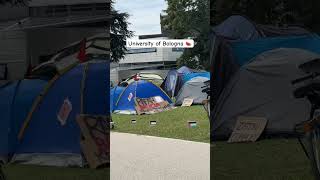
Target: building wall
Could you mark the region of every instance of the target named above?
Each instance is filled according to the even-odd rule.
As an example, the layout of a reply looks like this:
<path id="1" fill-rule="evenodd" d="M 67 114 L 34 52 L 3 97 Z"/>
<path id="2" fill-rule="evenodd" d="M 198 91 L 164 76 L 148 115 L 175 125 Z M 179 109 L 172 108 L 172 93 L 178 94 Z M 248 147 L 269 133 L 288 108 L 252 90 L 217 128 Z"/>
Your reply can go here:
<path id="1" fill-rule="evenodd" d="M 28 16 L 28 7 L 26 6 L 12 6 L 12 5 L 8 3 L 4 5 L 0 5 L 0 22 L 2 21 L 15 20 L 24 18 Z"/>
<path id="2" fill-rule="evenodd" d="M 22 31 L 2 31 L 4 32 L 0 32 L 0 63 L 5 64 L 7 64 L 8 69 L 8 73 L 7 77 L 12 80 L 24 78 L 23 77 L 26 70 L 26 63 L 25 58 L 27 53 L 26 44 L 26 33 Z"/>
<path id="3" fill-rule="evenodd" d="M 28 56 L 32 61 L 32 66 L 39 64 L 39 57 L 42 56 L 50 55 L 55 53 L 59 50 L 75 42 L 80 41 L 85 38 L 98 34 L 106 32 L 104 28 L 47 28 L 43 29 L 28 31 Z"/>

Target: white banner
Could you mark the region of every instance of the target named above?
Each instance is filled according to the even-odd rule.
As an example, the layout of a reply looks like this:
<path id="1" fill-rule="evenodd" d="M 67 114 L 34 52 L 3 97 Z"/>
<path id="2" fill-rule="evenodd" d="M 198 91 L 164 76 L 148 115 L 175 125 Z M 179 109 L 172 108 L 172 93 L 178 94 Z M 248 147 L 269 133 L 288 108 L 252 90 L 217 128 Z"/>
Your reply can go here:
<path id="1" fill-rule="evenodd" d="M 194 46 L 194 40 L 190 39 L 182 39 L 180 40 L 127 40 L 126 43 L 126 47 L 129 48 L 193 48 Z"/>

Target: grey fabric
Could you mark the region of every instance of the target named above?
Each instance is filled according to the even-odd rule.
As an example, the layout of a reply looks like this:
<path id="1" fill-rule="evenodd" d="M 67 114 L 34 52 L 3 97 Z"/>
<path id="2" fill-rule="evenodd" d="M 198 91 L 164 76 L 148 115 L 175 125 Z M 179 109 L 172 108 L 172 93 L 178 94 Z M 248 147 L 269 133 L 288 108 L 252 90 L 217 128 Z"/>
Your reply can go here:
<path id="1" fill-rule="evenodd" d="M 212 113 L 211 127 L 211 133 L 213 138 L 218 138 L 222 137 L 227 138 L 231 134 L 238 116 L 255 116 L 267 118 L 268 122 L 265 130 L 265 134 L 293 133 L 295 125 L 302 121 L 307 120 L 311 107 L 308 101 L 304 99 L 294 99 L 293 92 L 296 87 L 291 84 L 291 81 L 306 75 L 296 67 L 300 64 L 320 57 L 319 55 L 304 50 L 298 49 L 281 48 L 265 52 L 259 55 L 250 63 L 239 69 L 223 91 Z"/>
<path id="2" fill-rule="evenodd" d="M 176 95 L 176 100 L 175 105 L 182 105 L 183 102 L 185 98 L 192 98 L 193 100 L 193 104 L 202 104 L 204 99 L 205 101 L 207 98 L 207 94 L 204 92 L 202 92 L 203 88 L 201 87 L 205 86 L 204 82 L 208 81 L 210 79 L 203 77 L 195 77 L 185 83 L 180 90 L 177 96 Z"/>
<path id="3" fill-rule="evenodd" d="M 231 16 L 228 18 L 223 22 L 214 28 L 215 33 L 220 36 L 235 40 L 252 40 L 256 39 L 260 37 L 260 35 L 256 28 L 254 24 L 247 19 L 241 16 L 237 15 L 233 16 Z"/>
<path id="4" fill-rule="evenodd" d="M 77 154 L 48 154 L 44 153 L 42 154 L 39 153 L 35 154 L 20 154 L 14 155 L 11 161 L 11 163 L 25 164 L 32 165 L 48 166 L 65 167 L 83 167 L 84 165 L 83 159 L 82 159 L 81 155 Z"/>

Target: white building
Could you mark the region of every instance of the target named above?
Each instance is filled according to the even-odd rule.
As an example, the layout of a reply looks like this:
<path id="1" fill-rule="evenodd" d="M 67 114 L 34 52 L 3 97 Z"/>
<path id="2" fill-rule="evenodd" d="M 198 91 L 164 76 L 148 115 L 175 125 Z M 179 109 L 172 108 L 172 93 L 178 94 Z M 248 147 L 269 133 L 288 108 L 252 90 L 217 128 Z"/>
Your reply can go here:
<path id="1" fill-rule="evenodd" d="M 46 61 L 59 50 L 73 43 L 97 34 L 105 34 L 105 36 L 110 37 L 109 33 L 110 21 L 110 0 L 32 0 L 25 6 L 12 7 L 10 4 L 0 6 L 0 74 L 6 74 L 5 79 L 0 76 L 0 80 L 11 80 L 22 79 L 29 65 L 34 66 Z M 106 42 L 107 48 L 110 48 L 109 43 Z M 7 73 L 3 73 L 3 69 L 7 69 Z"/>

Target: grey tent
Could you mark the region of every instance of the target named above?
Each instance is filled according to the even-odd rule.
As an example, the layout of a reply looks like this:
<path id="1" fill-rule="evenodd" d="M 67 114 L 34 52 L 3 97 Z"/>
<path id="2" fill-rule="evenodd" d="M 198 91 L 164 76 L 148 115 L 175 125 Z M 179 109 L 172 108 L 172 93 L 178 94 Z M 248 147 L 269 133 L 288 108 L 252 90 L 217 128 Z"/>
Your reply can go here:
<path id="1" fill-rule="evenodd" d="M 265 25 L 257 24 L 253 22 L 249 19 L 243 16 L 237 15 L 228 17 L 225 21 L 218 25 L 212 28 L 211 41 L 211 50 L 210 54 L 211 68 L 211 83 L 210 85 L 212 89 L 211 94 L 212 103 L 216 102 L 222 91 L 228 83 L 230 79 L 234 74 L 242 65 L 236 60 L 237 54 L 234 54 L 233 49 L 233 45 L 241 42 L 255 41 L 261 39 L 273 37 L 282 37 L 301 36 L 310 35 L 311 33 L 302 27 L 296 26 L 277 27 L 269 25 Z M 214 108 L 214 103 L 210 105 Z"/>
<path id="2" fill-rule="evenodd" d="M 185 98 L 192 98 L 193 100 L 193 104 L 202 104 L 204 99 L 205 101 L 207 98 L 207 94 L 204 92 L 202 92 L 202 87 L 206 85 L 203 83 L 209 80 L 209 79 L 205 77 L 195 77 L 188 81 L 184 83 L 184 84 L 180 90 L 179 91 L 177 97 L 176 95 L 176 100 L 175 105 L 181 105 L 183 102 Z"/>
<path id="3" fill-rule="evenodd" d="M 291 83 L 292 80 L 299 78 L 306 75 L 297 66 L 301 64 L 320 57 L 319 55 L 306 50 L 291 48 L 280 48 L 268 51 L 257 56 L 248 63 L 240 68 L 230 81 L 220 96 L 212 113 L 211 128 L 211 134 L 213 139 L 224 139 L 229 137 L 232 132 L 238 116 L 266 117 L 268 121 L 265 131 L 265 135 L 282 134 L 293 134 L 295 125 L 300 122 L 308 119 L 311 106 L 307 100 L 303 99 L 295 99 L 293 95 L 294 87 Z"/>

